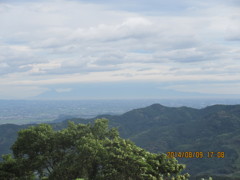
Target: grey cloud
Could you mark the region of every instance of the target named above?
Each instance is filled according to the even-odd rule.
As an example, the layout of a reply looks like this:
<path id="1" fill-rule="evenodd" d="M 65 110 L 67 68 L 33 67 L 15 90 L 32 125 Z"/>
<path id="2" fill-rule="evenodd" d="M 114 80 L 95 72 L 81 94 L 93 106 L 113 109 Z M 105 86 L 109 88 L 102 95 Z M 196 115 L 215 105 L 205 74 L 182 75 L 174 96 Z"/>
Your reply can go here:
<path id="1" fill-rule="evenodd" d="M 12 43 L 20 42 L 21 45 L 29 47 L 29 51 L 23 52 L 16 50 L 7 50 L 5 54 L 0 54 L 5 59 L 2 61 L 10 67 L 1 67 L 6 70 L 1 72 L 30 72 L 35 67 L 27 65 L 56 62 L 60 64 L 60 67 L 44 68 L 39 68 L 39 72 L 35 71 L 35 75 L 83 73 L 121 70 L 122 66 L 126 64 L 134 64 L 141 63 L 142 66 L 156 63 L 161 64 L 161 63 L 171 65 L 171 63 L 181 63 L 185 64 L 194 62 L 199 63 L 203 62 L 220 60 L 224 61 L 223 58 L 233 59 L 235 55 L 229 55 L 230 48 L 223 42 L 221 47 L 215 47 L 216 42 L 214 38 L 222 38 L 221 29 L 219 34 L 214 32 L 206 33 L 209 27 L 204 27 L 206 23 L 211 24 L 211 18 L 193 18 L 188 14 L 184 16 L 163 16 L 153 17 L 142 14 L 129 14 L 125 12 L 117 11 L 116 14 L 121 13 L 127 18 L 117 19 L 118 14 L 111 19 L 93 22 L 93 25 L 82 25 L 82 21 L 76 21 L 80 14 L 75 16 L 70 13 L 65 16 L 60 23 L 60 19 L 56 27 L 55 23 L 51 26 L 51 20 L 48 22 L 42 22 L 40 17 L 39 29 L 36 28 L 34 23 L 32 29 L 27 28 L 32 24 L 26 24 L 20 29 L 16 29 L 14 35 L 10 39 L 10 36 L 5 37 L 5 45 L 10 47 Z M 62 17 L 61 11 L 53 12 L 52 17 Z M 137 49 L 148 50 L 151 53 L 144 53 L 133 51 Z M 69 25 L 66 19 L 75 19 L 75 24 Z M 103 11 L 107 14 L 109 9 L 101 9 L 97 12 Z M 41 13 L 36 16 L 41 16 L 42 11 L 37 11 L 33 13 Z M 157 1 L 151 2 L 141 1 L 143 2 L 157 4 Z M 72 10 L 77 13 L 77 8 Z M 87 15 L 85 20 L 89 20 Z M 64 7 L 61 4 L 60 9 Z M 63 4 L 68 2 L 62 1 Z M 162 1 L 159 3 L 166 3 Z"/>
<path id="2" fill-rule="evenodd" d="M 240 41 L 240 34 L 234 33 L 236 34 L 229 35 L 226 39 L 229 41 Z"/>
<path id="3" fill-rule="evenodd" d="M 111 64 L 113 65 L 117 65 L 122 64 L 127 62 L 125 61 L 124 60 L 124 55 L 120 54 L 121 53 L 117 54 L 117 53 L 115 54 L 105 54 L 99 57 L 98 58 L 95 62 L 96 65 L 98 65 L 102 66 Z"/>
<path id="4" fill-rule="evenodd" d="M 65 68 L 67 67 L 62 67 L 59 69 L 47 70 L 45 74 L 46 76 L 49 75 L 53 75 L 72 74 L 76 73 L 81 74 L 87 74 L 94 72 L 102 72 L 115 71 L 120 69 L 117 67 L 101 67 L 103 66 L 97 67 L 82 67 L 76 66 L 78 67 Z M 40 74 L 36 74 L 34 75 L 38 75 Z"/>

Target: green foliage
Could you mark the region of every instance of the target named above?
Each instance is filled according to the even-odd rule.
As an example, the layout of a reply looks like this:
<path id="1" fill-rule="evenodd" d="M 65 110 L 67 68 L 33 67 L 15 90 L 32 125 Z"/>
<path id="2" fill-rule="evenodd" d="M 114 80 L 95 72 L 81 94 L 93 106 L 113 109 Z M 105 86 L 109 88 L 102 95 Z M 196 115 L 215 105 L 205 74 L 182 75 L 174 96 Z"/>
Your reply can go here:
<path id="1" fill-rule="evenodd" d="M 155 104 L 146 108 L 136 109 L 119 116 L 115 116 L 109 117 L 111 123 L 119 127 L 120 135 L 131 140 L 139 146 L 151 152 L 159 153 L 160 152 L 207 152 L 211 151 L 218 152 L 225 152 L 225 158 L 207 158 L 206 156 L 203 158 L 178 158 L 179 162 L 187 165 L 192 178 L 199 180 L 202 175 L 211 175 L 213 179 L 217 179 L 214 175 L 225 177 L 225 179 L 232 177 L 232 180 L 237 178 L 240 179 L 240 175 L 236 173 L 240 172 L 240 143 L 239 139 L 240 135 L 240 105 L 217 105 L 208 107 L 200 110 L 184 107 L 174 108 L 170 108 Z"/>
<path id="2" fill-rule="evenodd" d="M 0 179 L 5 180 L 30 180 L 34 179 L 34 175 L 33 172 L 29 171 L 27 172 L 23 172 L 22 170 L 24 167 L 24 163 L 19 163 L 23 161 L 19 160 L 17 160 L 12 157 L 12 155 L 8 154 L 2 156 L 3 160 L 4 161 L 0 163 Z"/>
<path id="3" fill-rule="evenodd" d="M 218 180 L 229 180 L 240 179 L 240 109 L 240 105 L 220 105 L 210 106 L 201 110 L 186 107 L 170 108 L 156 104 L 145 108 L 137 109 L 128 112 L 122 115 L 116 116 L 107 115 L 99 116 L 100 118 L 107 117 L 112 127 L 119 127 L 121 137 L 129 139 L 141 147 L 151 152 L 157 153 L 164 152 L 198 152 L 225 152 L 225 158 L 178 158 L 179 162 L 187 165 L 191 178 L 199 180 L 210 176 Z M 0 154 L 10 153 L 10 147 L 17 138 L 17 131 L 27 126 L 7 125 L 0 125 Z M 62 129 L 67 127 L 67 122 L 64 122 L 56 124 L 52 124 L 53 129 Z M 60 142 L 67 138 L 58 131 L 53 131 L 53 135 L 58 132 L 59 139 L 53 136 L 55 140 Z M 93 122 L 95 119 L 72 119 L 76 123 L 80 123 Z M 75 124 L 72 130 L 65 130 L 69 134 L 74 133 Z M 70 134 L 65 143 L 72 143 Z M 59 145 L 53 144 L 50 142 L 48 146 L 54 148 Z M 57 153 L 65 155 L 62 151 Z M 86 140 L 92 137 L 86 136 Z M 82 137 L 80 141 L 85 142 Z M 96 128 L 92 134 L 97 131 Z M 29 146 L 33 146 L 31 143 Z"/>
<path id="4" fill-rule="evenodd" d="M 168 179 L 183 180 L 188 179 L 188 174 L 181 175 L 181 171 L 186 167 L 178 163 L 176 159 L 167 158 L 165 154 L 156 154 L 148 152 L 132 143 L 131 141 L 120 138 L 117 129 L 108 129 L 108 121 L 105 119 L 97 119 L 94 124 L 75 124 L 70 121 L 67 128 L 56 131 L 49 125 L 43 124 L 22 130 L 18 133 L 18 138 L 12 147 L 14 158 L 9 155 L 3 157 L 4 161 L 0 165 L 0 174 L 11 179 L 17 178 L 21 179 L 31 179 L 34 173 L 39 179 L 56 179 L 61 180 L 72 179 L 107 180 L 153 180 Z"/>

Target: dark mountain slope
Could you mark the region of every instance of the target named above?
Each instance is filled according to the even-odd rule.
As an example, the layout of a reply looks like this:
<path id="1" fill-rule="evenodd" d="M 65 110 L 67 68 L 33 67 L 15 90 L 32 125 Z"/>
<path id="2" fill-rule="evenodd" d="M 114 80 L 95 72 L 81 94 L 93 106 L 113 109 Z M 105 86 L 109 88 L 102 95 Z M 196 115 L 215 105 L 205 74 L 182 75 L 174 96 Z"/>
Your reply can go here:
<path id="1" fill-rule="evenodd" d="M 198 110 L 191 108 L 184 107 L 176 108 L 166 107 L 159 104 L 155 104 L 145 108 L 137 109 L 127 112 L 120 116 L 100 116 L 110 119 L 112 124 L 119 127 L 120 132 L 123 137 L 127 137 L 136 136 L 136 134 L 141 133 L 146 130 L 148 130 L 154 127 L 159 126 L 167 126 L 177 124 L 179 124 L 191 121 L 195 121 L 198 117 Z"/>
<path id="2" fill-rule="evenodd" d="M 136 109 L 118 116 L 104 115 L 98 116 L 98 118 L 106 118 L 110 120 L 110 125 L 119 128 L 120 134 L 122 137 L 131 139 L 138 145 L 153 152 L 204 152 L 204 158 L 176 158 L 182 163 L 187 164 L 187 171 L 195 177 L 207 175 L 211 174 L 216 179 L 240 179 L 240 105 L 218 105 L 210 106 L 200 110 L 186 107 L 180 107 L 176 108 L 163 106 L 158 104 L 154 104 L 145 108 Z M 5 153 L 10 146 L 14 141 L 16 137 L 16 131 L 24 127 L 25 126 L 7 125 L 2 125 L 0 128 L 0 153 Z M 207 157 L 207 152 L 225 152 L 225 157 L 223 158 L 214 157 L 210 158 Z M 67 126 L 67 120 L 60 123 L 52 124 L 57 130 Z M 85 123 L 95 120 L 93 119 L 71 119 L 75 122 L 80 123 Z"/>
<path id="3" fill-rule="evenodd" d="M 109 116 L 107 117 L 113 125 L 118 126 L 120 131 L 123 136 L 132 140 L 138 145 L 148 150 L 155 152 L 167 152 L 171 151 L 176 152 L 205 152 L 205 157 L 201 159 L 193 158 L 178 158 L 179 161 L 187 164 L 189 172 L 196 175 L 201 174 L 215 174 L 219 176 L 217 178 L 227 175 L 234 177 L 236 174 L 240 180 L 240 176 L 238 175 L 240 168 L 240 116 L 240 105 L 215 105 L 199 110 L 185 107 L 175 108 L 170 108 L 155 104 L 154 105 L 144 108 L 133 110 L 120 116 Z M 214 158 L 207 158 L 207 152 L 225 152 L 225 158 L 212 157 Z"/>
<path id="4" fill-rule="evenodd" d="M 21 125 L 8 124 L 3 124 L 5 125 L 0 125 L 0 155 L 5 154 L 10 152 L 10 147 L 16 139 L 17 136 L 17 132 L 21 129 L 28 127 L 24 125 L 20 126 Z"/>

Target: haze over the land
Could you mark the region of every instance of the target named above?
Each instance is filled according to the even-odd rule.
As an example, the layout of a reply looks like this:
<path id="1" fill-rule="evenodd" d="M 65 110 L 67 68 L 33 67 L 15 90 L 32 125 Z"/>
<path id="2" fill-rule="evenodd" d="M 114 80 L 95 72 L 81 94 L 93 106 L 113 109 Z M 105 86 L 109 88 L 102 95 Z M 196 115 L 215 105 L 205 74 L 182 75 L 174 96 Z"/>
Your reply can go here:
<path id="1" fill-rule="evenodd" d="M 198 0 L 191 1 L 187 0 L 171 0 L 167 1 L 161 0 L 132 0 L 128 1 L 90 0 L 1 0 L 0 9 L 0 99 L 21 99 L 25 98 L 48 99 L 83 99 L 140 98 L 183 97 L 216 97 L 233 98 L 240 97 L 240 42 L 240 3 L 236 0 L 210 0 L 206 1 Z"/>
<path id="2" fill-rule="evenodd" d="M 105 114 L 113 115 L 120 114 L 124 113 L 133 109 L 145 107 L 154 104 L 159 103 L 166 106 L 174 107 L 178 107 L 185 106 L 199 109 L 208 106 L 218 104 L 223 104 L 227 105 L 240 104 L 240 99 L 141 99 L 136 99 L 132 100 L 81 100 L 77 101 L 69 100 L 8 100 L 0 100 L 0 125 L 8 123 L 16 124 L 37 123 L 44 123 L 44 122 L 75 117 L 86 118 L 90 118 Z"/>

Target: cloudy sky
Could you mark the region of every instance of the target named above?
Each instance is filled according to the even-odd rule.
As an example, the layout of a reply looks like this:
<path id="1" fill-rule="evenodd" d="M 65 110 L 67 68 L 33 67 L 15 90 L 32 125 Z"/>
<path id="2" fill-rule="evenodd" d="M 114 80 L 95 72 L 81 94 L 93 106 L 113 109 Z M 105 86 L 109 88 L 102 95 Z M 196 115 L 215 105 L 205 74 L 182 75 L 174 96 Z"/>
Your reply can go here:
<path id="1" fill-rule="evenodd" d="M 240 97 L 240 1 L 236 0 L 126 0 L 119 1 L 115 0 L 0 0 L 0 99 L 51 98 L 73 99 L 137 98 L 211 97 L 215 96 L 224 97 Z"/>

